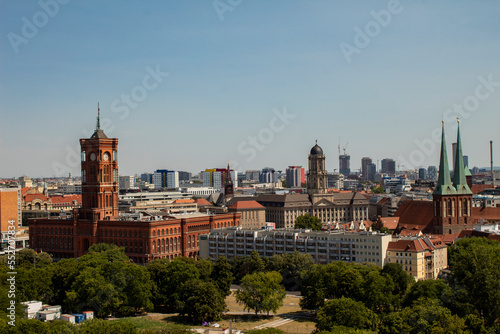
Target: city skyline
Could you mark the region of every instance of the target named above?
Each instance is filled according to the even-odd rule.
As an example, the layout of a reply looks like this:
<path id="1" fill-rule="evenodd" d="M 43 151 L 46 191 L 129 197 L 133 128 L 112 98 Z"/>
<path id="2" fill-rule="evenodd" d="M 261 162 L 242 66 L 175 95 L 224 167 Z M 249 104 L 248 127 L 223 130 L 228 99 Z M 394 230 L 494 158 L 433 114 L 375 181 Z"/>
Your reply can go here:
<path id="1" fill-rule="evenodd" d="M 449 146 L 454 142 L 456 118 L 460 116 L 464 155 L 468 155 L 471 166 L 489 167 L 489 140 L 494 141 L 494 157 L 499 157 L 500 89 L 500 24 L 497 20 L 500 4 L 489 0 L 480 6 L 464 1 L 447 1 L 432 5 L 425 1 L 384 1 L 335 4 L 323 1 L 278 3 L 234 1 L 231 7 L 216 7 L 214 3 L 166 3 L 153 1 L 148 4 L 111 2 L 97 4 L 78 1 L 47 0 L 33 3 L 3 2 L 0 6 L 0 28 L 2 35 L 0 69 L 0 177 L 40 177 L 80 175 L 79 138 L 89 138 L 94 129 L 98 101 L 101 109 L 102 126 L 108 136 L 119 139 L 119 169 L 121 175 L 132 175 L 164 168 L 196 173 L 206 168 L 223 167 L 230 161 L 232 168 L 241 171 L 271 167 L 284 171 L 288 165 L 307 166 L 307 156 L 316 139 L 325 152 L 327 171 L 338 170 L 338 145 L 348 146 L 346 153 L 351 156 L 351 171 L 359 170 L 362 157 L 370 157 L 374 162 L 391 157 L 403 170 L 438 165 L 441 119 L 445 120 Z"/>

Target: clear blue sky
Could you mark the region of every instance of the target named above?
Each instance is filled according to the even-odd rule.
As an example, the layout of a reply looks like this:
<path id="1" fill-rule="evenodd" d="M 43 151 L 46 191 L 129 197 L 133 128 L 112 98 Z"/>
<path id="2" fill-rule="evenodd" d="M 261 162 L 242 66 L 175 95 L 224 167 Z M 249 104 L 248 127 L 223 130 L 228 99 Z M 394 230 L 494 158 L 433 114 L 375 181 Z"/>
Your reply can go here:
<path id="1" fill-rule="evenodd" d="M 316 139 L 326 154 L 328 171 L 338 168 L 338 138 L 351 156 L 351 169 L 359 168 L 363 155 L 377 160 L 392 158 L 405 167 L 437 165 L 439 152 L 428 143 L 420 148 L 417 142 L 429 141 L 445 116 L 451 166 L 451 143 L 456 133 L 453 120 L 459 114 L 452 106 L 467 104 L 470 111 L 461 115 L 463 150 L 473 166 L 489 166 L 489 141 L 494 140 L 497 165 L 500 157 L 500 1 L 399 1 L 301 1 L 237 0 L 203 1 L 66 1 L 54 8 L 55 0 L 41 0 L 49 5 L 45 11 L 37 1 L 2 0 L 0 6 L 0 177 L 65 175 L 68 170 L 79 176 L 79 138 L 86 137 L 95 126 L 98 101 L 107 124 L 107 136 L 119 138 L 119 173 L 124 175 L 164 168 L 197 172 L 205 168 L 222 167 L 230 160 L 241 171 L 269 166 L 283 170 L 289 165 L 307 165 L 307 156 Z M 274 118 L 277 112 L 284 113 L 295 116 L 284 121 Z M 157 71 L 156 80 L 148 73 Z"/>

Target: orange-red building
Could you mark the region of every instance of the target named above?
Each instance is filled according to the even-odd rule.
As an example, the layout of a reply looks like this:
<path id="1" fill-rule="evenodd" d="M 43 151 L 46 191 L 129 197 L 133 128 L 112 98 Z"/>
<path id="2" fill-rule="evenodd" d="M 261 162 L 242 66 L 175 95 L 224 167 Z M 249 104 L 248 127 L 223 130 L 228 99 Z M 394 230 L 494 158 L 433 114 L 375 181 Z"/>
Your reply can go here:
<path id="1" fill-rule="evenodd" d="M 8 232 L 11 225 L 10 230 L 17 230 L 20 223 L 21 215 L 20 192 L 20 188 L 0 188 L 0 232 Z"/>
<path id="2" fill-rule="evenodd" d="M 240 226 L 240 213 L 213 215 L 200 213 L 173 215 L 158 211 L 147 211 L 143 213 L 120 216 L 118 212 L 118 139 L 107 137 L 101 129 L 98 116 L 97 129 L 89 139 L 80 139 L 81 151 L 82 183 L 82 207 L 74 210 L 72 219 L 30 219 L 30 245 L 35 250 L 49 252 L 56 258 L 80 257 L 86 253 L 91 245 L 102 242 L 115 244 L 124 248 L 127 255 L 136 263 L 145 263 L 156 258 L 173 258 L 178 256 L 197 257 L 199 249 L 198 244 L 198 235 L 207 233 L 214 228 Z"/>

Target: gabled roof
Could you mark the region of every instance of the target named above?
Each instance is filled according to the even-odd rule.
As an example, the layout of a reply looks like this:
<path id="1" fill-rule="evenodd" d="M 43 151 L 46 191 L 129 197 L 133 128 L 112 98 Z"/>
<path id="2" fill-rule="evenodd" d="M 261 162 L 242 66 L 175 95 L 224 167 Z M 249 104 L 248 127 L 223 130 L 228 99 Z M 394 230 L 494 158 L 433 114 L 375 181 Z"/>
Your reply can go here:
<path id="1" fill-rule="evenodd" d="M 77 203 L 81 205 L 82 201 L 82 195 L 78 195 L 74 194 L 76 195 L 55 195 L 50 197 L 51 200 L 54 205 L 56 205 L 66 203 L 72 204 L 74 202 L 72 201 L 77 201 Z"/>
<path id="2" fill-rule="evenodd" d="M 404 200 L 401 204 L 393 217 L 399 217 L 399 223 L 398 228 L 401 229 L 405 228 L 408 229 L 413 229 L 426 230 L 432 222 L 434 217 L 434 209 L 432 201 L 416 200 Z"/>
<path id="3" fill-rule="evenodd" d="M 398 226 L 400 218 L 398 217 L 381 217 L 379 219 L 382 226 L 385 227 L 390 230 L 396 230 Z"/>
<path id="4" fill-rule="evenodd" d="M 430 239 L 426 237 L 424 238 L 419 238 L 408 240 L 400 240 L 389 242 L 387 250 L 390 251 L 420 252 L 426 252 L 426 255 L 430 255 L 430 253 L 436 249 L 443 248 L 447 247 L 441 239 Z"/>
<path id="5" fill-rule="evenodd" d="M 205 199 L 203 198 L 199 198 L 201 199 L 196 199 L 196 203 L 198 207 L 203 206 L 212 206 L 212 203 L 211 203 Z"/>
<path id="6" fill-rule="evenodd" d="M 265 207 L 255 201 L 239 201 L 228 207 L 228 209 L 242 210 L 247 209 L 265 209 Z"/>
<path id="7" fill-rule="evenodd" d="M 42 194 L 26 194 L 24 197 L 24 201 L 27 202 L 31 202 L 36 199 L 38 199 L 42 201 L 48 201 L 49 199 L 49 198 Z"/>

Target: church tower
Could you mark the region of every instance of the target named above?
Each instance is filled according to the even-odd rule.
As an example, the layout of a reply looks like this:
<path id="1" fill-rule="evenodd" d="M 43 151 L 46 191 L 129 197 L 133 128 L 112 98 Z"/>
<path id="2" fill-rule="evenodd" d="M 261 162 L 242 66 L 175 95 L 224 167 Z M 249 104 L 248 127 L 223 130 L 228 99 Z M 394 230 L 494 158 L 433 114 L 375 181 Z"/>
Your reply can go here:
<path id="1" fill-rule="evenodd" d="M 82 185 L 82 206 L 79 212 L 80 219 L 90 220 L 95 222 L 99 220 L 110 219 L 118 216 L 118 171 L 117 152 L 118 138 L 108 138 L 100 126 L 100 110 L 98 107 L 98 113 L 96 129 L 92 136 L 87 139 L 80 139 L 81 151 Z"/>
<path id="2" fill-rule="evenodd" d="M 309 166 L 307 178 L 307 190 L 309 195 L 323 194 L 327 194 L 328 184 L 328 177 L 327 172 L 325 166 L 325 156 L 321 147 L 317 145 L 317 140 L 316 145 L 311 149 L 309 157 Z"/>
<path id="3" fill-rule="evenodd" d="M 431 233 L 442 234 L 452 234 L 457 233 L 466 228 L 469 228 L 472 222 L 471 218 L 472 193 L 467 184 L 465 176 L 465 169 L 463 162 L 461 143 L 460 129 L 458 127 L 456 153 L 456 160 L 454 168 L 454 172 L 453 185 L 451 180 L 447 154 L 444 126 L 443 121 L 442 130 L 442 138 L 440 158 L 439 174 L 437 184 L 433 194 L 434 219 Z"/>
<path id="4" fill-rule="evenodd" d="M 229 164 L 228 162 L 225 178 L 224 183 L 224 195 L 227 196 L 234 195 L 234 185 L 231 176 Z"/>

